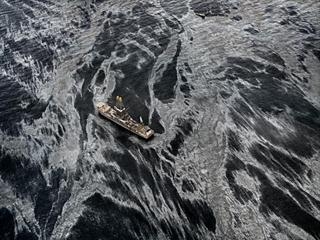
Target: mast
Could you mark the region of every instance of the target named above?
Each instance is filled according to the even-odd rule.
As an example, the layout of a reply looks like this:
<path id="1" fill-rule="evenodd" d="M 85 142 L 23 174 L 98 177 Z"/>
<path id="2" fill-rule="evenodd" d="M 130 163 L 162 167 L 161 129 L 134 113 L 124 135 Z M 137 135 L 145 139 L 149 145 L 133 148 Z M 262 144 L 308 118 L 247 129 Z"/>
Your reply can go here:
<path id="1" fill-rule="evenodd" d="M 116 106 L 117 110 L 120 110 L 121 111 L 125 109 L 124 107 L 123 100 L 121 96 L 116 96 Z"/>
<path id="2" fill-rule="evenodd" d="M 129 116 L 127 112 L 126 113 L 126 108 L 124 107 L 123 100 L 121 96 L 116 96 L 116 104 L 114 108 L 115 109 L 118 116 L 124 120 L 128 120 Z"/>

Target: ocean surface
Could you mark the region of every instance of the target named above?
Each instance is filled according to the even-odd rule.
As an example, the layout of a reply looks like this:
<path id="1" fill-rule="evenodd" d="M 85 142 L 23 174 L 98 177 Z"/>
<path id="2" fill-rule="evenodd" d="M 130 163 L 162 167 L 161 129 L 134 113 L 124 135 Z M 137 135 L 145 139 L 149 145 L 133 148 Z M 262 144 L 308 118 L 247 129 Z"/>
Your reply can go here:
<path id="1" fill-rule="evenodd" d="M 7 240 L 185 240 L 306 240 L 320 239 L 320 0 L 294 1 L 276 0 L 156 0 L 146 1 L 124 0 L 0 0 L 0 240 Z M 100 100 L 113 104 L 117 95 L 122 96 L 130 114 L 136 121 L 140 117 L 156 131 L 155 137 L 149 141 L 144 141 L 99 116 L 94 105 Z"/>

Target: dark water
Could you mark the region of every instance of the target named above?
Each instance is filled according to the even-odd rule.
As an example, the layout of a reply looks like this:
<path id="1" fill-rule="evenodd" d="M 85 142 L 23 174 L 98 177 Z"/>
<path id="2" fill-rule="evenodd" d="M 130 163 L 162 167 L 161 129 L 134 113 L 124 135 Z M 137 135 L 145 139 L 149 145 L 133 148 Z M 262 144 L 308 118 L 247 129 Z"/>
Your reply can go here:
<path id="1" fill-rule="evenodd" d="M 320 239 L 320 3 L 316 1 L 221 1 L 208 0 L 172 1 L 101 1 L 0 0 L 0 239 L 189 239 Z M 139 116 L 157 132 L 155 138 L 147 142 L 100 118 L 95 109 L 96 101 L 105 101 L 113 104 L 116 95 L 122 95 L 131 115 L 137 120 Z"/>

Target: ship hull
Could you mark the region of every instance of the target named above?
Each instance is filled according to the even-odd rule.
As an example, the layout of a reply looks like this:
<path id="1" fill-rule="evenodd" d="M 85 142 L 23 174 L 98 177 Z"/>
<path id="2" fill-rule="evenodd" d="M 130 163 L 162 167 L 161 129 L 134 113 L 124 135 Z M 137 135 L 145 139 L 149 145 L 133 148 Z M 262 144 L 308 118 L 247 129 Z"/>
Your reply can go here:
<path id="1" fill-rule="evenodd" d="M 154 135 L 154 131 L 150 128 L 149 127 L 137 122 L 130 117 L 127 118 L 129 119 L 124 120 L 118 117 L 117 115 L 117 111 L 107 104 L 105 103 L 98 103 L 97 106 L 98 111 L 100 115 L 131 132 L 145 139 L 149 139 Z"/>

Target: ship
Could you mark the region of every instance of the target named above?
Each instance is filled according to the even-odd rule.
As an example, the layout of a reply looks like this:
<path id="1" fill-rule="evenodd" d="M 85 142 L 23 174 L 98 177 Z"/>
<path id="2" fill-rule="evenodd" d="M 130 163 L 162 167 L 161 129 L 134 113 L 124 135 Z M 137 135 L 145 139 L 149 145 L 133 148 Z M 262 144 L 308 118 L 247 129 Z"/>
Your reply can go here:
<path id="1" fill-rule="evenodd" d="M 99 114 L 111 121 L 126 129 L 131 132 L 147 140 L 151 138 L 154 134 L 154 130 L 149 127 L 150 126 L 145 125 L 140 116 L 140 123 L 134 120 L 128 113 L 123 103 L 123 99 L 121 96 L 117 96 L 116 99 L 116 103 L 114 107 L 113 107 L 106 103 L 102 102 L 98 102 L 96 105 Z"/>

